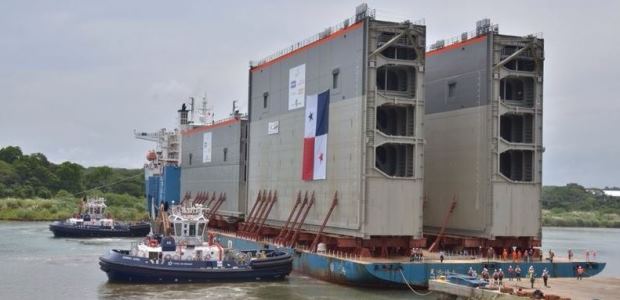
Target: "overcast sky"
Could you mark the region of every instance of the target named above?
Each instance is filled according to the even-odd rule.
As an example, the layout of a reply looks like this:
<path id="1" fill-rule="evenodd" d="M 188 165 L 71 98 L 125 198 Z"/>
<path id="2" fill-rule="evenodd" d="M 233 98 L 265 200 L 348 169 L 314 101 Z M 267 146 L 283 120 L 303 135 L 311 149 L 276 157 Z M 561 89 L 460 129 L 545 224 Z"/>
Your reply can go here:
<path id="1" fill-rule="evenodd" d="M 230 112 L 233 100 L 241 100 L 241 110 L 247 110 L 248 61 L 263 57 L 351 16 L 360 1 L 223 1 L 219 3 L 204 1 L 4 1 L 0 2 L 0 146 L 19 145 L 26 153 L 41 152 L 54 162 L 73 161 L 85 165 L 108 165 L 120 167 L 141 167 L 145 154 L 154 145 L 133 138 L 133 129 L 153 131 L 163 127 L 172 128 L 176 122 L 176 109 L 190 96 L 200 97 L 206 93 L 215 110 L 216 118 L 224 118 Z M 487 17 L 499 25 L 501 33 L 519 35 L 543 32 L 546 51 L 544 93 L 544 185 L 555 185 L 576 182 L 589 186 L 620 186 L 620 96 L 620 38 L 620 1 L 400 1 L 369 1 L 369 6 L 377 9 L 378 18 L 424 20 L 427 26 L 427 43 L 474 29 L 477 20 Z"/>

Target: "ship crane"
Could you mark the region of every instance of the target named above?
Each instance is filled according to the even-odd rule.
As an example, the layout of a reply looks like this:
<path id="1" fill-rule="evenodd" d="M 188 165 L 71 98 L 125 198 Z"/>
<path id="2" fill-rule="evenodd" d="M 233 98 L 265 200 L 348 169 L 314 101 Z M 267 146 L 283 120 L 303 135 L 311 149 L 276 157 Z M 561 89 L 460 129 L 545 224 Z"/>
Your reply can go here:
<path id="1" fill-rule="evenodd" d="M 164 128 L 157 132 L 139 132 L 134 129 L 134 137 L 137 139 L 144 140 L 156 143 L 157 161 L 169 163 L 178 164 L 179 160 L 180 146 L 179 135 L 177 130 L 172 131 L 168 131 Z"/>

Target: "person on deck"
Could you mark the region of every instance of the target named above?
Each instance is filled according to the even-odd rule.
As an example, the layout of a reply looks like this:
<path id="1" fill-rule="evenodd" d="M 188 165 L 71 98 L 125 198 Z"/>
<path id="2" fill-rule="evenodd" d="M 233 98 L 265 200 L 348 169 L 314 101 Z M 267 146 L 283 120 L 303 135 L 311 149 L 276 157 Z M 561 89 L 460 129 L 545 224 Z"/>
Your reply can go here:
<path id="1" fill-rule="evenodd" d="M 515 274 L 515 272 L 512 266 L 513 265 L 510 265 L 507 271 L 508 271 L 508 277 L 509 281 L 512 281 Z"/>
<path id="2" fill-rule="evenodd" d="M 574 255 L 572 249 L 569 249 L 568 252 L 568 257 L 569 261 L 572 261 L 573 255 Z"/>
<path id="3" fill-rule="evenodd" d="M 553 261 L 555 254 L 552 250 L 549 250 L 549 260 L 552 264 L 553 262 Z"/>
<path id="4" fill-rule="evenodd" d="M 534 288 L 535 278 L 535 272 L 533 266 L 530 266 L 528 273 L 528 277 L 529 279 L 531 284 L 531 288 Z"/>
<path id="5" fill-rule="evenodd" d="M 491 247 L 489 247 L 487 251 L 487 259 L 490 263 L 490 260 L 494 258 L 495 254 L 495 252 L 493 248 Z"/>
<path id="6" fill-rule="evenodd" d="M 515 268 L 515 271 L 516 281 L 521 281 L 521 269 L 519 265 L 518 264 Z"/>
<path id="7" fill-rule="evenodd" d="M 517 255 L 517 251 L 515 250 L 513 250 L 512 253 L 512 257 L 513 263 L 517 263 L 516 262 L 518 258 Z"/>
<path id="8" fill-rule="evenodd" d="M 489 272 L 487 268 L 485 267 L 481 273 L 483 280 L 487 281 L 488 283 L 489 279 Z"/>
<path id="9" fill-rule="evenodd" d="M 502 269 L 500 268 L 498 272 L 499 282 L 500 285 L 504 284 L 503 283 L 504 273 Z"/>
<path id="10" fill-rule="evenodd" d="M 543 280 L 544 282 L 544 286 L 547 287 L 548 287 L 547 282 L 548 284 L 549 273 L 547 269 L 545 267 L 542 273 Z"/>
<path id="11" fill-rule="evenodd" d="M 504 248 L 502 254 L 502 259 L 504 260 L 508 260 L 508 252 L 506 248 Z"/>
<path id="12" fill-rule="evenodd" d="M 444 252 L 442 251 L 441 250 L 439 254 L 440 256 L 440 262 L 443 263 L 444 259 Z"/>
<path id="13" fill-rule="evenodd" d="M 582 280 L 584 272 L 585 271 L 581 265 L 580 264 L 577 268 L 577 280 Z"/>

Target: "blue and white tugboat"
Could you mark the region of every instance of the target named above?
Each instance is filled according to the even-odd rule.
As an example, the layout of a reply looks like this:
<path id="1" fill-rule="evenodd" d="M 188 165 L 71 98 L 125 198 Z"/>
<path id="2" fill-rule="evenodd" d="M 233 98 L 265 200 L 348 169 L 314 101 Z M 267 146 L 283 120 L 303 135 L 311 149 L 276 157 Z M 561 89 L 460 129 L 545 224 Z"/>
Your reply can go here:
<path id="1" fill-rule="evenodd" d="M 100 257 L 100 269 L 107 273 L 110 282 L 176 283 L 233 281 L 280 280 L 289 275 L 292 269 L 292 257 L 288 252 L 276 250 L 238 250 L 221 246 L 207 231 L 208 220 L 205 216 L 205 210 L 199 203 L 192 206 L 174 206 L 169 217 L 163 209 L 160 214 L 164 229 L 163 235 L 154 235 L 148 236 L 140 242 L 132 245 L 131 250 L 111 250 L 105 255 Z"/>
<path id="2" fill-rule="evenodd" d="M 57 221 L 49 225 L 49 228 L 53 233 L 55 237 L 75 237 L 79 238 L 90 237 L 142 237 L 147 235 L 150 231 L 150 223 L 144 222 L 129 224 L 116 222 L 111 218 L 105 216 L 105 212 L 106 206 L 104 198 L 92 198 L 85 202 L 85 212 L 82 215 L 82 208 L 84 203 L 81 203 L 80 212 L 75 216 L 64 221 Z"/>

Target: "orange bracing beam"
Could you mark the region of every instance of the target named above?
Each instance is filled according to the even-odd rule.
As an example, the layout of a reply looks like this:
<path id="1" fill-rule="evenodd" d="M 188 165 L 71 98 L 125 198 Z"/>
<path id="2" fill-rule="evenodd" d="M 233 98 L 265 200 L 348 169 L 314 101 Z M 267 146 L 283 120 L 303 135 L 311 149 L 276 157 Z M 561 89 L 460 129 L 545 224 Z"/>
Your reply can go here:
<path id="1" fill-rule="evenodd" d="M 192 204 L 198 204 L 201 198 L 201 196 L 202 192 L 198 192 L 194 199 L 193 198 Z"/>
<path id="2" fill-rule="evenodd" d="M 300 231 L 302 226 L 305 222 L 305 220 L 308 214 L 310 209 L 313 205 L 315 201 L 315 194 L 313 190 L 313 192 L 310 201 L 303 216 L 294 233 L 292 239 L 291 237 L 290 247 L 293 247 L 295 244 Z"/>
<path id="3" fill-rule="evenodd" d="M 299 218 L 305 207 L 308 203 L 308 192 L 306 191 L 304 195 L 304 198 L 301 206 L 298 212 L 297 213 L 289 231 L 282 237 L 282 244 L 286 245 L 289 239 L 289 236 L 294 233 L 295 228 Z"/>
<path id="4" fill-rule="evenodd" d="M 214 205 L 214 209 L 210 212 L 209 217 L 209 219 L 213 218 L 218 210 L 226 199 L 226 194 L 224 193 L 220 193 L 220 195 L 217 201 Z"/>
<path id="5" fill-rule="evenodd" d="M 256 213 L 254 215 L 249 221 L 245 228 L 245 233 L 249 232 L 253 225 L 256 221 L 259 214 L 265 204 L 266 195 L 266 191 L 259 191 L 257 202 L 259 202 Z"/>
<path id="6" fill-rule="evenodd" d="M 264 214 L 272 197 L 272 194 L 270 190 L 267 194 L 266 190 L 264 193 L 263 191 L 263 205 L 262 205 L 258 215 L 256 217 L 248 230 L 248 233 L 252 233 L 258 226 L 258 224 L 263 217 Z"/>
<path id="7" fill-rule="evenodd" d="M 273 196 L 270 203 L 266 213 L 259 225 L 255 231 L 255 232 L 257 239 L 260 234 L 261 230 L 264 225 L 265 222 L 271 211 L 273 206 L 277 199 L 277 191 L 274 191 Z"/>
<path id="8" fill-rule="evenodd" d="M 260 190 L 257 198 L 252 208 L 252 209 L 247 217 L 247 218 L 244 223 L 241 224 L 240 229 L 241 231 L 245 230 L 245 226 L 246 228 L 249 221 L 252 217 L 253 216 L 258 203 L 259 203 L 261 193 Z"/>
<path id="9" fill-rule="evenodd" d="M 316 252 L 320 237 L 324 229 L 329 218 L 337 204 L 338 200 L 337 192 L 336 192 L 333 199 L 332 203 L 328 212 L 317 234 L 316 235 L 314 240 L 311 245 L 310 250 L 314 252 Z"/>
<path id="10" fill-rule="evenodd" d="M 216 192 L 214 191 L 212 195 L 211 199 L 208 203 L 206 207 L 210 209 L 211 211 L 211 206 L 216 199 Z M 208 195 L 207 193 L 207 197 L 208 199 Z"/>
<path id="11" fill-rule="evenodd" d="M 278 243 L 281 238 L 288 230 L 288 225 L 289 225 L 293 215 L 301 203 L 301 191 L 298 191 L 297 198 L 294 206 L 290 213 L 288 218 L 284 226 L 276 237 L 274 242 Z"/>
<path id="12" fill-rule="evenodd" d="M 429 248 L 428 251 L 430 252 L 434 252 L 443 238 L 444 232 L 450 217 L 454 210 L 456 206 L 456 194 L 455 196 L 454 194 L 452 203 L 450 205 L 449 210 L 444 219 L 442 226 L 438 235 L 433 243 Z"/>

